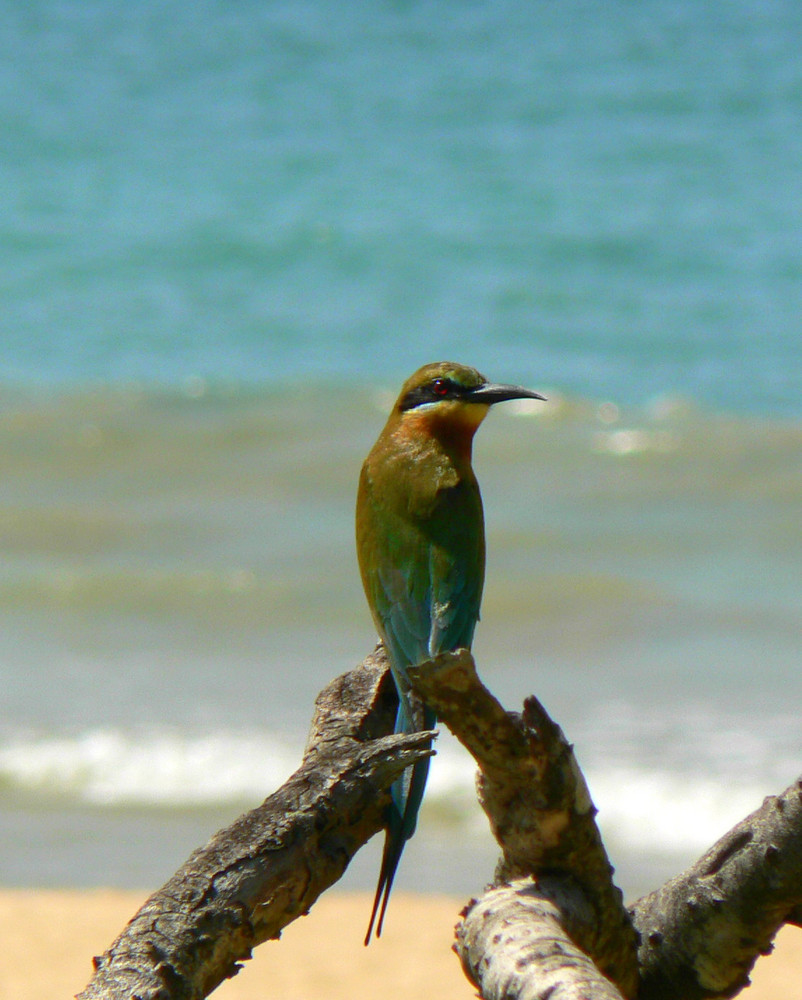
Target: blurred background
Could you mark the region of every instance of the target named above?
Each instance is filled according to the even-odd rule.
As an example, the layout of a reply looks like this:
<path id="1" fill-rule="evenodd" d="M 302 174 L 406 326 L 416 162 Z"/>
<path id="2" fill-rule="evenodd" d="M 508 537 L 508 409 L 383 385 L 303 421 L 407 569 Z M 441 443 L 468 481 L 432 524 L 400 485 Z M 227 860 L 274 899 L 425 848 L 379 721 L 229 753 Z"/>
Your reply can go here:
<path id="1" fill-rule="evenodd" d="M 449 358 L 547 393 L 548 404 L 498 406 L 478 435 L 474 460 L 485 498 L 489 572 L 474 652 L 485 680 L 510 709 L 536 692 L 575 743 L 621 883 L 629 896 L 656 886 L 802 770 L 800 646 L 802 571 L 802 8 L 790 0 L 600 2 L 282 2 L 0 0 L 0 545 L 0 883 L 8 886 L 158 886 L 209 834 L 276 788 L 297 766 L 317 690 L 366 655 L 375 639 L 356 570 L 352 517 L 358 470 L 404 378 L 424 362 Z M 471 762 L 444 733 L 421 820 L 396 880 L 404 888 L 470 894 L 492 875 L 494 847 L 474 798 Z M 373 889 L 381 846 L 373 843 L 355 860 L 342 886 Z"/>

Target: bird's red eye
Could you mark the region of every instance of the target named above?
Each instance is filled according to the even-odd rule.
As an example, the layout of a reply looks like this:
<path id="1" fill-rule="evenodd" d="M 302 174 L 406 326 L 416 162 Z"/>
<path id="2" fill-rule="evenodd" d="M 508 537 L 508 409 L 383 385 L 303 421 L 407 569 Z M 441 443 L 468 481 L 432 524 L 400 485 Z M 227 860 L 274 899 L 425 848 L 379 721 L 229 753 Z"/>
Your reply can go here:
<path id="1" fill-rule="evenodd" d="M 435 395 L 444 396 L 448 394 L 449 388 L 448 380 L 442 378 L 438 378 L 432 381 L 432 389 Z"/>

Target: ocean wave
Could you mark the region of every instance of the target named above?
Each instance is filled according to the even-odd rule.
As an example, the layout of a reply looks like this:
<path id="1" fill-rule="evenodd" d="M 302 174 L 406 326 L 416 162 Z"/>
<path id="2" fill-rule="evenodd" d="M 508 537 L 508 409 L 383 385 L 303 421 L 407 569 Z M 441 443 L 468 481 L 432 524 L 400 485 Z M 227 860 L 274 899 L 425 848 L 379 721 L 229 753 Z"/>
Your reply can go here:
<path id="1" fill-rule="evenodd" d="M 0 536 L 5 558 L 0 573 L 0 595 L 6 607 L 36 615 L 103 615 L 111 611 L 149 621 L 204 617 L 254 630 L 272 608 L 318 619 L 326 606 L 355 618 L 364 611 L 353 554 L 353 505 L 359 468 L 379 426 L 388 400 L 355 388 L 339 394 L 318 386 L 313 392 L 217 393 L 196 379 L 175 392 L 113 388 L 7 398 L 0 406 L 0 462 L 4 484 Z M 492 415 L 476 444 L 476 465 L 486 502 L 489 556 L 496 561 L 488 577 L 487 608 L 496 598 L 503 614 L 529 594 L 528 616 L 554 601 L 595 606 L 603 596 L 606 616 L 614 593 L 621 617 L 640 607 L 647 592 L 664 603 L 691 597 L 700 607 L 729 601 L 740 610 L 745 598 L 785 609 L 800 602 L 798 566 L 801 426 L 711 414 L 678 397 L 660 397 L 641 409 L 564 395 L 548 388 L 549 403 L 536 409 L 512 405 Z M 350 563 L 344 592 L 341 569 Z"/>
<path id="2" fill-rule="evenodd" d="M 738 785 L 715 774 L 691 776 L 684 774 L 630 767 L 618 767 L 589 774 L 588 781 L 598 811 L 598 822 L 604 836 L 612 844 L 624 851 L 645 851 L 667 855 L 703 852 L 739 821 L 758 808 L 768 790 L 750 782 Z"/>
<path id="3" fill-rule="evenodd" d="M 277 738 L 259 734 L 214 733 L 192 737 L 166 731 L 140 736 L 114 729 L 99 728 L 64 737 L 18 737 L 0 746 L 0 782 L 8 791 L 22 791 L 40 796 L 44 800 L 64 797 L 95 806 L 134 806 L 178 808 L 258 801 L 281 784 L 296 766 L 297 759 L 289 745 Z"/>
<path id="4" fill-rule="evenodd" d="M 68 737 L 27 736 L 10 739 L 0 746 L 0 797 L 23 793 L 47 807 L 48 802 L 71 800 L 75 806 L 181 810 L 194 807 L 253 807 L 284 782 L 299 764 L 299 749 L 284 739 L 268 734 L 223 732 L 194 736 L 166 732 L 138 735 L 120 730 L 97 728 Z M 736 787 L 722 775 L 689 775 L 642 767 L 621 765 L 589 771 L 588 780 L 603 834 L 617 850 L 668 856 L 705 850 L 735 823 L 758 807 L 767 790 L 749 782 Z M 475 796 L 475 766 L 463 749 L 448 739 L 442 741 L 432 766 L 422 819 L 429 827 L 460 828 L 467 834 L 487 829 Z"/>

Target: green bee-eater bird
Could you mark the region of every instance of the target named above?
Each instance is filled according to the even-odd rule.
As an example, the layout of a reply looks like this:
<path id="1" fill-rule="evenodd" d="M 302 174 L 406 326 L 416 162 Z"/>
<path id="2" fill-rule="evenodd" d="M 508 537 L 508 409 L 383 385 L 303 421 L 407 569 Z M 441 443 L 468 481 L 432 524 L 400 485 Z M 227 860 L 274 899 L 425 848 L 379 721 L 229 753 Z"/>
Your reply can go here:
<path id="1" fill-rule="evenodd" d="M 400 699 L 395 731 L 408 733 L 434 728 L 435 714 L 426 708 L 416 714 L 411 703 L 407 666 L 419 664 L 442 652 L 470 646 L 479 614 L 485 567 L 484 523 L 480 490 L 470 462 L 473 436 L 493 403 L 520 398 L 545 399 L 540 394 L 514 385 L 493 384 L 474 369 L 445 361 L 423 366 L 405 382 L 384 429 L 362 467 L 356 509 L 357 552 L 364 588 L 373 618 L 386 650 Z M 428 758 L 413 766 L 394 784 L 379 879 L 365 943 L 369 942 L 377 914 L 376 936 L 380 934 L 393 879 L 406 841 L 413 835 L 430 764 Z"/>

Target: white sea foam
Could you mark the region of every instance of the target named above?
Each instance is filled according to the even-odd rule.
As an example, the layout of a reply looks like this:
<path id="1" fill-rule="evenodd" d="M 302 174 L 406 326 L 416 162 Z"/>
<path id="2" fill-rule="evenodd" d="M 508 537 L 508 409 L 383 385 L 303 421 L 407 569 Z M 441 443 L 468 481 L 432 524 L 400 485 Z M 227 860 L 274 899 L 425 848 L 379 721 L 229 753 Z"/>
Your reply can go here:
<path id="1" fill-rule="evenodd" d="M 704 851 L 740 820 L 756 809 L 768 791 L 752 784 L 735 786 L 720 777 L 700 775 L 696 777 L 666 772 L 620 767 L 589 775 L 591 794 L 599 811 L 598 822 L 606 839 L 624 850 L 638 851 L 646 849 L 653 854 L 669 854 Z"/>
<path id="2" fill-rule="evenodd" d="M 10 739 L 0 746 L 0 786 L 46 797 L 64 797 L 96 807 L 138 807 L 181 808 L 232 804 L 255 805 L 281 784 L 298 765 L 301 748 L 272 734 L 226 732 L 195 736 L 171 732 L 140 734 L 97 728 L 69 737 L 28 736 Z M 668 854 L 703 851 L 739 820 L 759 806 L 764 795 L 782 789 L 759 787 L 756 783 L 736 784 L 712 770 L 693 775 L 646 767 L 618 765 L 589 771 L 588 781 L 604 836 L 621 850 Z M 426 823 L 456 822 L 468 832 L 483 828 L 486 822 L 475 799 L 475 767 L 469 756 L 449 736 L 442 736 L 431 770 L 424 807 Z"/>
<path id="3" fill-rule="evenodd" d="M 740 820 L 759 807 L 764 797 L 782 791 L 782 784 L 762 785 L 758 779 L 743 781 L 715 770 L 711 760 L 695 774 L 649 767 L 619 765 L 590 769 L 586 775 L 593 802 L 599 811 L 598 823 L 609 846 L 625 852 L 647 852 L 651 855 L 697 854 L 703 852 Z M 433 764 L 424 807 L 445 806 L 456 812 L 458 807 L 462 818 L 472 828 L 485 822 L 477 804 L 474 789 L 475 766 L 463 750 L 446 742 L 439 749 Z"/>
<path id="4" fill-rule="evenodd" d="M 273 737 L 257 734 L 222 733 L 192 737 L 166 731 L 142 736 L 111 729 L 93 729 L 71 737 L 16 738 L 0 746 L 0 779 L 9 786 L 47 795 L 65 795 L 93 805 L 188 806 L 208 805 L 239 801 L 260 801 L 292 772 L 298 758 L 289 745 Z"/>

